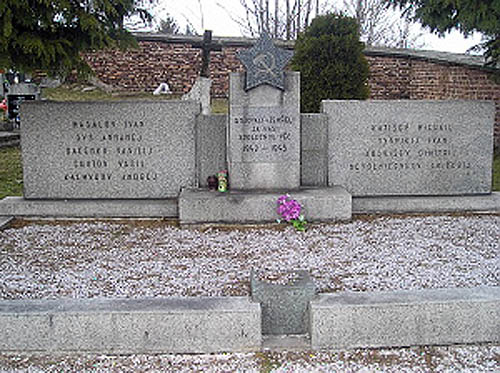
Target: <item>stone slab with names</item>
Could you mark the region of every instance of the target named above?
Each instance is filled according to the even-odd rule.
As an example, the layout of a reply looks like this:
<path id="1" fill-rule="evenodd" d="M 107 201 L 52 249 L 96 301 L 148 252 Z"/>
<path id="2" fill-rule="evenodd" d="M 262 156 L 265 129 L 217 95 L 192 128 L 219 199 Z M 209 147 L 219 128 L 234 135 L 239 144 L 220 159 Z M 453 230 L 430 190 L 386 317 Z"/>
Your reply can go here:
<path id="1" fill-rule="evenodd" d="M 228 140 L 228 163 L 231 189 L 239 190 L 272 189 L 298 189 L 300 185 L 300 75 L 296 72 L 285 72 L 284 68 L 293 55 L 291 51 L 276 48 L 267 34 L 263 34 L 252 48 L 239 53 L 238 57 L 246 67 L 246 74 L 232 73 L 230 77 L 230 100 Z"/>
<path id="2" fill-rule="evenodd" d="M 23 153 L 24 195 L 25 199 L 152 199 L 177 197 L 182 187 L 192 187 L 197 185 L 196 172 L 196 118 L 200 110 L 199 104 L 191 101 L 133 102 L 44 102 L 24 103 L 21 108 L 23 120 L 21 143 Z"/>
<path id="3" fill-rule="evenodd" d="M 494 103 L 483 101 L 385 101 L 323 101 L 321 110 L 328 115 L 329 128 L 328 173 L 329 186 L 338 185 L 345 187 L 353 196 L 402 195 L 466 195 L 491 193 L 493 146 L 493 127 L 495 111 Z"/>
<path id="4" fill-rule="evenodd" d="M 232 73 L 230 79 L 230 106 L 228 140 L 228 153 L 230 184 L 231 188 L 239 190 L 262 189 L 296 189 L 300 187 L 300 103 L 299 99 L 300 79 L 298 72 L 287 72 L 285 76 L 285 91 L 266 85 L 261 85 L 249 91 L 244 90 L 244 75 L 239 73 Z"/>

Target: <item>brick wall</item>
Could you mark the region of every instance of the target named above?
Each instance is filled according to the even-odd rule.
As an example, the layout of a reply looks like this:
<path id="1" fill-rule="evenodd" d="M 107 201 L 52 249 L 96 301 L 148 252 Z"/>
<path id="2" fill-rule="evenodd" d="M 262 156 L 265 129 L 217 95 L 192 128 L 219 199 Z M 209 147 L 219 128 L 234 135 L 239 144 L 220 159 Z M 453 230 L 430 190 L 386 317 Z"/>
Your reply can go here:
<path id="1" fill-rule="evenodd" d="M 119 89 L 130 91 L 153 91 L 160 83 L 167 82 L 174 93 L 182 94 L 188 92 L 194 83 L 199 73 L 201 66 L 201 57 L 200 50 L 193 48 L 188 44 L 173 44 L 149 42 L 139 42 L 139 48 L 126 51 L 112 50 L 101 51 L 85 54 L 85 59 L 97 75 L 100 80 Z"/>
<path id="2" fill-rule="evenodd" d="M 367 58 L 370 65 L 370 74 L 369 83 L 372 99 L 467 99 L 494 100 L 496 104 L 496 121 L 495 132 L 496 144 L 500 146 L 500 84 L 493 82 L 489 75 L 492 73 L 477 66 L 418 58 L 413 54 L 404 55 L 404 51 L 398 54 L 371 53 L 367 51 Z M 118 89 L 133 91 L 153 91 L 161 82 L 167 82 L 174 93 L 181 94 L 188 92 L 198 76 L 201 66 L 201 50 L 193 47 L 187 42 L 139 41 L 139 48 L 123 52 L 115 50 L 102 51 L 86 54 L 85 59 L 103 82 L 112 85 Z M 212 97 L 227 97 L 229 85 L 229 71 L 242 71 L 242 66 L 235 56 L 236 51 L 243 46 L 233 46 L 225 44 L 220 51 L 211 52 L 210 74 L 212 79 Z"/>

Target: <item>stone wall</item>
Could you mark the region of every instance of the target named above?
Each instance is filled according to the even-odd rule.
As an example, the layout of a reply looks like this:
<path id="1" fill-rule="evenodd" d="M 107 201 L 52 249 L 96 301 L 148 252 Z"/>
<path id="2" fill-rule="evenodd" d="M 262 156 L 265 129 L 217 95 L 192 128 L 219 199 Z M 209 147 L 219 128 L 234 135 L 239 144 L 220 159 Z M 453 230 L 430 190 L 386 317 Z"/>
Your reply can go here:
<path id="1" fill-rule="evenodd" d="M 365 51 L 370 67 L 369 85 L 372 99 L 380 100 L 391 99 L 458 99 L 493 100 L 496 104 L 496 119 L 495 134 L 496 144 L 500 145 L 500 84 L 491 80 L 491 72 L 483 68 L 479 58 L 447 53 L 370 48 Z M 183 94 L 189 91 L 197 78 L 201 67 L 201 50 L 191 45 L 198 42 L 197 37 L 182 37 L 139 37 L 139 47 L 125 52 L 114 50 L 86 53 L 85 58 L 100 79 L 118 89 L 133 91 L 153 91 L 161 82 L 167 82 L 174 93 Z M 251 45 L 251 40 L 239 38 L 215 38 L 214 44 L 218 45 L 220 50 L 211 52 L 210 75 L 213 81 L 212 88 L 212 97 L 227 97 L 229 89 L 229 72 L 242 71 L 242 67 L 235 55 L 237 50 Z M 293 43 L 283 43 L 285 47 L 292 48 Z"/>

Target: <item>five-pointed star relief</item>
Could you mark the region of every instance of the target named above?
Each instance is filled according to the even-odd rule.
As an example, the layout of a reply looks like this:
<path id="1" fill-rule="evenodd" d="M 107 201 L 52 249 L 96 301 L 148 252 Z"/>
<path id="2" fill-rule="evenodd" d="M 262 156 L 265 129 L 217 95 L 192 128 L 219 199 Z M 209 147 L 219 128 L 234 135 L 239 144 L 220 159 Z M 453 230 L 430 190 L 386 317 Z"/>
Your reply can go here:
<path id="1" fill-rule="evenodd" d="M 262 84 L 268 84 L 284 91 L 284 69 L 292 57 L 294 52 L 276 47 L 267 33 L 263 33 L 253 47 L 249 49 L 240 51 L 237 55 L 238 59 L 243 63 L 246 69 L 246 83 L 245 90 L 249 90 Z"/>

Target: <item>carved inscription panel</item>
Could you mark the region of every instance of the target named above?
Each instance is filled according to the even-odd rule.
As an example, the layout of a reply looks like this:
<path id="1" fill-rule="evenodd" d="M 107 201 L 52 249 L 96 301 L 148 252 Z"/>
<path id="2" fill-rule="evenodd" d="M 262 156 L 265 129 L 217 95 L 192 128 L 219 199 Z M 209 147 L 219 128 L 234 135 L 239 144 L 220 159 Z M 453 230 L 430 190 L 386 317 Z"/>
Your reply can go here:
<path id="1" fill-rule="evenodd" d="M 194 119 L 197 108 L 190 103 L 149 103 L 145 102 L 129 103 L 46 103 L 27 106 L 24 111 L 22 141 L 26 198 L 124 198 L 160 198 L 175 197 L 182 186 L 193 186 L 195 178 L 195 164 Z"/>
<path id="2" fill-rule="evenodd" d="M 298 161 L 300 156 L 300 139 L 299 137 L 300 119 L 296 113 L 283 107 L 248 107 L 243 110 L 238 108 L 233 109 L 230 116 L 230 156 L 232 162 L 273 163 L 277 163 L 293 161 Z"/>
<path id="3" fill-rule="evenodd" d="M 329 116 L 329 185 L 344 185 L 354 196 L 383 195 L 439 195 L 462 194 L 482 194 L 491 192 L 492 143 L 494 108 L 493 103 L 473 101 L 364 101 L 329 101 L 324 103 L 324 110 Z"/>

